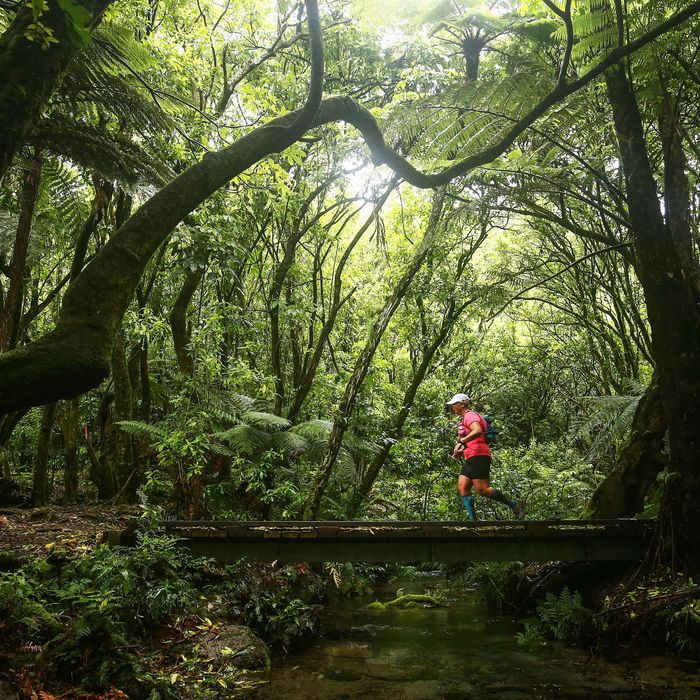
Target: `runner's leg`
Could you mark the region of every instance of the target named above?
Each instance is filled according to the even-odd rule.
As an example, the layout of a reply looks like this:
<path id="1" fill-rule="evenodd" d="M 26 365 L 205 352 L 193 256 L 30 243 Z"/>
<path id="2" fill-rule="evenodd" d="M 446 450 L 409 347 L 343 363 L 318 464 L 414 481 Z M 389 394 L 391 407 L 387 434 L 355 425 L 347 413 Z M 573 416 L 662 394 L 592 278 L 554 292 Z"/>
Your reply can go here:
<path id="1" fill-rule="evenodd" d="M 501 491 L 490 486 L 488 479 L 473 479 L 473 487 L 477 494 L 506 505 L 511 508 L 518 519 L 522 518 L 524 514 L 524 505 L 521 500 L 515 500 L 509 497 Z"/>
<path id="2" fill-rule="evenodd" d="M 460 474 L 458 478 L 458 491 L 464 505 L 469 520 L 474 521 L 476 520 L 473 501 L 473 496 L 471 495 L 472 479 L 462 474 Z"/>

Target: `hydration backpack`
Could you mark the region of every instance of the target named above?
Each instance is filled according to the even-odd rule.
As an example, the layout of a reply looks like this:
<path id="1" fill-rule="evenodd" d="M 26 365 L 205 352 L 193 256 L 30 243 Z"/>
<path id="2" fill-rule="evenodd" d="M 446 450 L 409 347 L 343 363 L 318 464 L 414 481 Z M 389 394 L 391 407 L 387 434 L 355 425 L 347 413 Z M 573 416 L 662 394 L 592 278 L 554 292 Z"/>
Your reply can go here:
<path id="1" fill-rule="evenodd" d="M 484 439 L 489 447 L 493 446 L 497 440 L 498 430 L 495 426 L 492 418 L 488 415 L 478 414 L 483 421 L 485 426 L 484 435 Z M 468 430 L 461 419 L 458 425 L 458 435 L 460 438 L 466 436 Z"/>
<path id="2" fill-rule="evenodd" d="M 495 426 L 492 418 L 488 415 L 482 415 L 486 428 L 484 436 L 487 443 L 491 447 L 497 441 L 498 430 Z"/>

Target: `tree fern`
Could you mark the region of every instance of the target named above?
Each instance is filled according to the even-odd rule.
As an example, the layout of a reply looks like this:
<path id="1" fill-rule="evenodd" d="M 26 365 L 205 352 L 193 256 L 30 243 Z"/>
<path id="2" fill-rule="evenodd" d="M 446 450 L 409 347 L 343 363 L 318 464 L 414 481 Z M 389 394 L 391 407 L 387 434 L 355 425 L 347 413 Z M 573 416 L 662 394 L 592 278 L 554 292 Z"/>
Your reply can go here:
<path id="1" fill-rule="evenodd" d="M 270 413 L 266 413 L 258 411 L 246 411 L 241 414 L 241 420 L 245 423 L 258 429 L 269 432 L 285 430 L 291 427 L 290 421 L 285 418 Z"/>
<path id="2" fill-rule="evenodd" d="M 57 215 L 63 227 L 69 230 L 74 230 L 81 224 L 88 212 L 82 194 L 84 190 L 84 182 L 78 171 L 55 157 L 46 156 L 43 164 L 41 186 L 43 192 L 42 199 L 50 201 L 52 207 Z"/>
<path id="3" fill-rule="evenodd" d="M 55 114 L 50 118 L 42 120 L 32 135 L 32 142 L 36 145 L 68 158 L 73 162 L 100 173 L 105 177 L 129 183 L 144 181 L 156 185 L 162 185 L 172 177 L 172 172 L 157 159 L 144 152 L 142 148 L 134 142 L 124 137 L 110 132 L 104 128 L 95 126 Z"/>
<path id="4" fill-rule="evenodd" d="M 599 396 L 586 397 L 588 410 L 587 414 L 583 414 L 572 423 L 571 436 L 573 440 L 591 441 L 588 453 L 588 459 L 596 461 L 608 454 L 627 437 L 631 429 L 633 418 L 644 389 L 640 383 L 630 382 L 631 393 L 627 395 Z"/>
<path id="5" fill-rule="evenodd" d="M 273 444 L 272 437 L 269 433 L 251 426 L 243 424 L 234 427 L 221 433 L 217 433 L 212 436 L 216 439 L 223 441 L 235 452 L 247 457 L 254 457 L 272 448 Z"/>

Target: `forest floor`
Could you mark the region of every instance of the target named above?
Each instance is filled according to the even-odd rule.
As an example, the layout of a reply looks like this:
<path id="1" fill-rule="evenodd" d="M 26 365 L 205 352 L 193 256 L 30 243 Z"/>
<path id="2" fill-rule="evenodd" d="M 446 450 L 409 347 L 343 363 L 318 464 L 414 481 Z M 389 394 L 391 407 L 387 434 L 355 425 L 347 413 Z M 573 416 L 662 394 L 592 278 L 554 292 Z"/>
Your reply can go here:
<path id="1" fill-rule="evenodd" d="M 137 506 L 126 506 L 89 505 L 84 504 L 71 506 L 51 506 L 36 508 L 0 507 L 0 556 L 9 557 L 20 561 L 30 558 L 45 558 L 56 547 L 76 553 L 88 551 L 100 543 L 105 532 L 124 528 L 128 522 L 138 511 Z"/>

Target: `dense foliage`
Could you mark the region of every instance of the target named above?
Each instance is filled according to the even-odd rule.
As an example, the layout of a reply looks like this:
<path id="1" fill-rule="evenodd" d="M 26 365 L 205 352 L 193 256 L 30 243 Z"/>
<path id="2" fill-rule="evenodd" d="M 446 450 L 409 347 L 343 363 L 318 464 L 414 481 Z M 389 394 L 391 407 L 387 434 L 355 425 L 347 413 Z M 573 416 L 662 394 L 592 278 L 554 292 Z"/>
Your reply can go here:
<path id="1" fill-rule="evenodd" d="M 698 263 L 698 4 L 687 0 L 491 0 L 410 1 L 336 0 L 325 2 L 214 0 L 0 2 L 0 160 L 0 500 L 23 504 L 102 502 L 140 503 L 149 522 L 162 517 L 240 519 L 328 518 L 461 519 L 466 515 L 454 488 L 459 465 L 451 459 L 457 421 L 444 404 L 457 391 L 471 394 L 476 409 L 494 416 L 499 432 L 493 468 L 493 485 L 525 500 L 530 518 L 655 516 L 663 525 L 648 563 L 700 571 L 700 425 L 694 415 L 700 396 L 700 267 Z M 4 580 L 0 600 L 18 645 L 31 632 L 59 672 L 69 660 L 93 686 L 132 663 L 157 686 L 152 666 L 129 653 L 129 639 L 198 603 L 198 585 L 211 574 L 158 539 L 127 555 L 99 550 L 83 561 L 36 563 Z M 285 568 L 261 579 L 242 569 L 232 573 L 227 610 L 269 640 L 292 646 L 315 628 L 316 584 L 288 599 L 278 594 L 310 575 Z M 546 601 L 525 636 L 564 636 L 590 623 L 575 592 Z M 86 662 L 85 646 L 97 637 L 116 652 L 103 670 Z M 512 518 L 507 508 L 477 499 L 480 519 Z M 694 635 L 697 611 L 689 602 L 683 622 Z M 75 613 L 53 612 L 60 599 Z"/>
<path id="2" fill-rule="evenodd" d="M 152 259 L 124 318 L 111 354 L 112 377 L 89 395 L 40 410 L 6 413 L 0 433 L 5 488 L 30 487 L 35 505 L 57 497 L 72 503 L 85 488 L 101 499 L 135 500 L 137 492 L 184 515 L 243 518 L 296 516 L 321 482 L 320 511 L 332 518 L 364 511 L 390 517 L 457 517 L 461 511 L 448 486 L 456 468 L 448 459 L 453 430 L 442 406 L 452 392 L 465 389 L 499 424 L 503 483 L 526 497 L 542 517 L 579 512 L 626 442 L 639 395 L 651 378 L 653 360 L 641 289 L 627 251 L 621 165 L 602 92 L 593 85 L 559 105 L 544 127 L 528 131 L 492 165 L 454 181 L 437 196 L 418 191 L 371 167 L 361 141 L 349 130 L 332 126 L 255 166 L 209 199 L 171 234 Z M 301 5 L 140 4 L 110 8 L 78 63 L 71 64 L 38 129 L 45 135 L 28 143 L 3 180 L 0 252 L 4 272 L 3 350 L 21 346 L 51 327 L 63 295 L 82 268 L 162 182 L 268 117 L 295 107 L 303 96 L 306 56 Z M 423 159 L 463 158 L 501 129 L 500 111 L 518 115 L 539 96 L 525 76 L 554 68 L 564 39 L 555 15 L 534 3 L 480 7 L 471 14 L 458 4 L 408 14 L 398 6 L 382 33 L 370 30 L 376 7 L 342 2 L 328 5 L 322 17 L 328 92 L 349 91 L 368 105 L 399 149 Z M 684 117 L 695 96 L 685 59 L 658 80 L 646 68 L 657 46 L 636 58 L 644 108 L 650 119 L 666 91 L 677 88 L 677 113 Z M 580 71 L 590 64 L 606 41 L 597 5 L 583 3 L 572 16 L 579 38 L 571 59 Z M 350 424 L 339 453 L 324 445 L 343 419 Z M 558 480 L 581 482 L 564 505 Z M 678 48 L 691 25 L 664 41 Z M 603 139 L 592 149 L 587 135 L 594 131 Z M 411 27 L 411 37 L 392 31 Z"/>

